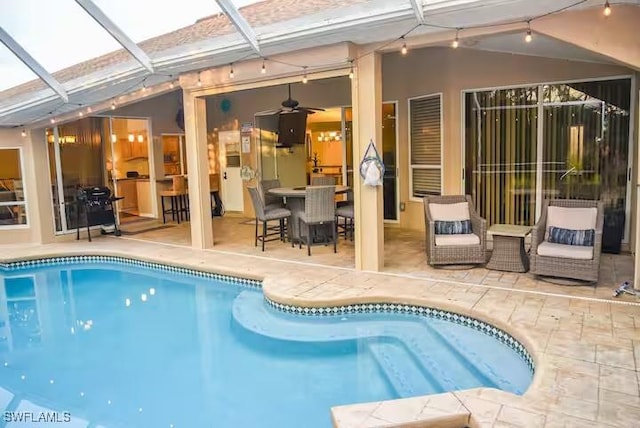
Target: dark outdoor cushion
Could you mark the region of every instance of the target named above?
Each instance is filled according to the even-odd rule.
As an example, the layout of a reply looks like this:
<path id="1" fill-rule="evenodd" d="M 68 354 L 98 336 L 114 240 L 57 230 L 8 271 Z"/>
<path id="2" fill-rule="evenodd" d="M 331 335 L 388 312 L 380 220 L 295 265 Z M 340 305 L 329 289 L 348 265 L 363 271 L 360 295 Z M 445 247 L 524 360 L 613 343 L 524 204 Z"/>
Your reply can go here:
<path id="1" fill-rule="evenodd" d="M 436 220 L 434 225 L 435 229 L 435 234 L 442 234 L 446 235 L 457 234 L 468 234 L 472 233 L 471 220 L 447 221 L 442 221 Z"/>
<path id="2" fill-rule="evenodd" d="M 586 246 L 594 246 L 595 231 L 594 229 L 578 230 L 567 229 L 551 226 L 549 229 L 548 241 L 551 243 L 555 243 L 567 245 Z"/>

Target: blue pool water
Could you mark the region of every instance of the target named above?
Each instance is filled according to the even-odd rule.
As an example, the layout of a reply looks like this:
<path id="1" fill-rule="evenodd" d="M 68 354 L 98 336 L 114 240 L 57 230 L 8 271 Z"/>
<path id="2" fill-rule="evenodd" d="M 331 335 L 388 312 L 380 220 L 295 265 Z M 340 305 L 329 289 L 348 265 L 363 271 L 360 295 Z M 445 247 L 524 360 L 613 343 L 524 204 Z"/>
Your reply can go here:
<path id="1" fill-rule="evenodd" d="M 532 372 L 521 356 L 493 337 L 453 322 L 407 314 L 369 313 L 312 317 L 284 313 L 267 306 L 259 290 L 229 282 L 119 263 L 71 263 L 0 271 L 0 410 L 70 412 L 72 424 L 54 426 L 101 427 L 262 427 L 266 428 L 331 427 L 330 410 L 332 406 L 487 386 L 522 394 L 531 382 Z M 7 427 L 32 425 L 7 422 Z"/>

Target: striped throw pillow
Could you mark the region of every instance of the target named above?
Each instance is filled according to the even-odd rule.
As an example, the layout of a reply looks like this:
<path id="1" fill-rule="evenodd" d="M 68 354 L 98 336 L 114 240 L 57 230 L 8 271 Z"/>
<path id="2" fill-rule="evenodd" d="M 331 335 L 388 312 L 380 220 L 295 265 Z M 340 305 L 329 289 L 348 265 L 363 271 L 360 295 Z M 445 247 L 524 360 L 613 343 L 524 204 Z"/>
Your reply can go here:
<path id="1" fill-rule="evenodd" d="M 555 243 L 568 245 L 585 246 L 594 246 L 595 231 L 594 229 L 578 230 L 567 229 L 551 226 L 549 229 L 548 241 L 551 243 Z"/>
<path id="2" fill-rule="evenodd" d="M 434 226 L 435 230 L 435 234 L 442 234 L 446 235 L 457 234 L 468 234 L 472 233 L 471 222 L 470 220 L 446 221 L 440 221 L 436 220 Z"/>

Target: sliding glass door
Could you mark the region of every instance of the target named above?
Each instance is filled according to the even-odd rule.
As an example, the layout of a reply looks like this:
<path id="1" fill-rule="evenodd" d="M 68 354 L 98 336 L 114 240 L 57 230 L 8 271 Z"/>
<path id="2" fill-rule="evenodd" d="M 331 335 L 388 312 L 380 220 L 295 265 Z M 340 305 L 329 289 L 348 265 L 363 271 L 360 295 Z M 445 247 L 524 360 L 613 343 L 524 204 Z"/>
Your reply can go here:
<path id="1" fill-rule="evenodd" d="M 72 123 L 59 126 L 46 131 L 47 135 L 52 182 L 53 186 L 52 190 L 56 231 L 63 232 L 74 229 L 87 223 L 82 210 L 79 210 L 76 202 L 79 188 L 91 186 L 101 186 L 105 184 L 106 171 L 103 150 L 104 127 L 102 118 L 86 118 Z"/>
<path id="2" fill-rule="evenodd" d="M 624 214 L 626 204 L 629 140 L 630 79 L 542 85 L 465 93 L 465 191 L 473 196 L 479 213 L 491 224 L 500 223 L 533 225 L 538 217 L 543 198 L 589 199 L 602 200 L 605 204 L 607 216 Z"/>

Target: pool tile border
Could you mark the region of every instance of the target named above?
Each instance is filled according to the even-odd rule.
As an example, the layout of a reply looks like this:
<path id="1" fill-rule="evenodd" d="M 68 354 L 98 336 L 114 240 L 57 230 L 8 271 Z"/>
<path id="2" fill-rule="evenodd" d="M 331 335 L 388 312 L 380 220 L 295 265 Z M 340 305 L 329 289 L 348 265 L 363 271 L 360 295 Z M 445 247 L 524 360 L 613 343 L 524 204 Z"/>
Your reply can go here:
<path id="1" fill-rule="evenodd" d="M 52 266 L 73 263 L 77 264 L 102 262 L 103 263 L 112 263 L 151 268 L 158 270 L 195 276 L 233 283 L 252 288 L 258 289 L 262 289 L 262 281 L 234 276 L 221 274 L 194 269 L 169 265 L 160 263 L 138 260 L 124 257 L 114 256 L 102 256 L 91 255 L 89 256 L 63 256 L 20 261 L 15 261 L 7 263 L 0 263 L 0 266 L 9 271 L 16 270 L 22 268 L 41 266 Z"/>
<path id="2" fill-rule="evenodd" d="M 425 306 L 393 303 L 369 303 L 342 305 L 326 307 L 305 307 L 279 303 L 270 299 L 265 294 L 264 298 L 268 305 L 279 311 L 304 316 L 322 316 L 376 312 L 410 314 L 448 321 L 472 328 L 495 338 L 515 351 L 526 363 L 532 374 L 535 374 L 535 363 L 533 357 L 521 343 L 507 332 L 488 323 L 472 317 L 449 311 Z M 52 266 L 73 263 L 79 264 L 100 262 L 105 263 L 113 263 L 157 269 L 163 271 L 178 273 L 228 282 L 254 289 L 262 289 L 262 281 L 188 268 L 118 256 L 88 255 L 81 256 L 61 256 L 0 263 L 0 267 L 10 271 L 22 268 L 41 266 Z"/>
<path id="3" fill-rule="evenodd" d="M 429 307 L 416 305 L 392 303 L 369 303 L 342 305 L 327 307 L 305 307 L 278 303 L 265 296 L 264 298 L 268 305 L 276 310 L 297 315 L 310 316 L 328 316 L 361 313 L 372 313 L 376 312 L 406 314 L 421 316 L 448 321 L 475 329 L 496 339 L 516 352 L 527 365 L 532 374 L 535 374 L 535 361 L 524 345 L 508 333 L 503 330 L 488 323 L 472 317 L 445 310 Z"/>

